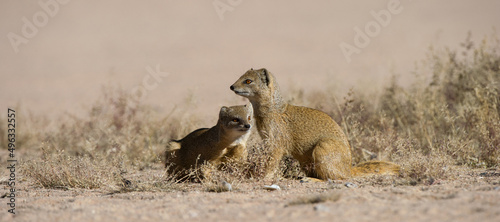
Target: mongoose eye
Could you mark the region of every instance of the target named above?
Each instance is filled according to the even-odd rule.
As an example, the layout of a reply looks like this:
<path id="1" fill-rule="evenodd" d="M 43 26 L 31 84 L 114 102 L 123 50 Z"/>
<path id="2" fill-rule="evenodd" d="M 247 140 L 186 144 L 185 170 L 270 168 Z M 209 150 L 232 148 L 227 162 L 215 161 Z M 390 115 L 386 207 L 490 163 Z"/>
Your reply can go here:
<path id="1" fill-rule="evenodd" d="M 253 82 L 253 81 L 249 79 L 248 79 L 244 81 L 246 82 L 244 83 L 249 84 Z"/>
<path id="2" fill-rule="evenodd" d="M 252 120 L 251 119 L 250 115 L 249 117 L 248 115 L 248 121 Z"/>
<path id="3" fill-rule="evenodd" d="M 239 122 L 239 119 L 236 118 L 231 121 L 233 122 Z"/>

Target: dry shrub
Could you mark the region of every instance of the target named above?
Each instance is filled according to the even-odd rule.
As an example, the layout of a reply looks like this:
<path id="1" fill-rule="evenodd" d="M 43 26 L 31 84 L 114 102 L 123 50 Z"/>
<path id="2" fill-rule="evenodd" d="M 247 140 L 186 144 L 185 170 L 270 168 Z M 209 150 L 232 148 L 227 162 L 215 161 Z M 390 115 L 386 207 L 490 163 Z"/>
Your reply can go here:
<path id="1" fill-rule="evenodd" d="M 231 184 L 234 189 L 238 189 L 238 185 L 242 183 L 261 179 L 265 173 L 265 167 L 269 157 L 270 152 L 260 138 L 257 131 L 254 129 L 247 143 L 248 155 L 246 162 L 227 161 L 216 167 L 212 167 L 211 176 L 201 181 L 208 191 L 217 191 L 222 186 L 224 181 Z"/>
<path id="2" fill-rule="evenodd" d="M 174 110 L 169 113 L 162 115 L 152 107 L 143 104 L 126 91 L 119 88 L 104 87 L 102 96 L 91 108 L 87 116 L 82 118 L 73 116 L 62 122 L 59 128 L 55 133 L 49 134 L 44 139 L 45 143 L 58 149 L 64 149 L 69 155 L 95 157 L 101 155 L 105 157 L 123 155 L 127 161 L 140 168 L 149 167 L 154 163 L 160 163 L 164 157 L 165 145 L 171 137 L 175 137 L 177 133 L 186 131 L 198 120 L 190 117 L 186 119 L 186 115 L 174 116 Z"/>
<path id="3" fill-rule="evenodd" d="M 423 63 L 428 69 L 422 69 L 417 73 L 422 80 L 414 84 L 409 90 L 399 89 L 401 93 L 386 91 L 381 112 L 392 115 L 394 120 L 394 130 L 404 136 L 418 141 L 418 145 L 424 155 L 449 155 L 455 160 L 454 164 L 463 164 L 476 167 L 490 167 L 499 165 L 500 129 L 499 125 L 500 121 L 500 59 L 498 39 L 494 38 L 488 42 L 486 38 L 477 48 L 468 38 L 462 45 L 464 50 L 460 53 L 449 50 L 442 52 L 431 51 L 429 59 Z M 423 80 L 430 76 L 430 81 Z M 397 88 L 392 86 L 388 89 Z"/>
<path id="4" fill-rule="evenodd" d="M 238 189 L 239 184 L 246 182 L 253 182 L 261 180 L 265 175 L 266 171 L 265 169 L 270 160 L 271 146 L 261 139 L 257 131 L 253 131 L 251 136 L 247 144 L 248 152 L 247 161 L 243 163 L 239 162 L 229 161 L 225 162 L 218 167 L 210 166 L 204 166 L 212 169 L 211 170 L 210 177 L 206 177 L 200 180 L 204 186 L 209 191 L 213 191 L 220 192 L 224 182 L 230 183 L 234 189 Z M 280 163 L 278 172 L 274 176 L 274 180 L 278 181 L 283 178 L 290 179 L 296 179 L 304 176 L 298 161 L 289 156 L 285 156 Z"/>
<path id="5" fill-rule="evenodd" d="M 343 128 L 352 146 L 353 160 L 357 163 L 375 158 L 383 160 L 394 161 L 402 165 L 405 171 L 401 176 L 420 181 L 425 178 L 451 178 L 455 166 L 482 167 L 494 167 L 500 164 L 500 43 L 495 35 L 485 38 L 477 47 L 470 39 L 470 35 L 461 45 L 459 52 L 448 49 L 442 50 L 431 49 L 427 58 L 415 70 L 416 80 L 410 87 L 405 88 L 398 85 L 396 76 L 392 79 L 379 95 L 363 95 L 364 91 L 351 90 L 340 103 L 334 93 L 319 94 L 313 91 L 314 97 L 309 97 L 303 93 L 296 93 L 299 97 L 294 101 L 300 101 L 304 105 L 318 108 L 325 107 L 324 111 L 333 117 Z M 332 108 L 321 103 L 336 104 L 336 108 Z M 312 98 L 311 102 L 304 98 Z"/>
<path id="6" fill-rule="evenodd" d="M 126 91 L 116 87 L 103 87 L 102 96 L 90 109 L 87 116 L 81 117 L 69 115 L 58 120 L 59 124 L 55 129 L 36 136 L 43 149 L 42 157 L 27 161 L 23 164 L 23 168 L 27 175 L 37 183 L 44 187 L 51 188 L 63 187 L 98 188 L 106 184 L 111 187 L 122 184 L 119 172 L 125 172 L 131 169 L 136 170 L 155 167 L 163 162 L 164 158 L 165 146 L 168 140 L 180 132 L 186 132 L 194 125 L 200 124 L 198 120 L 188 115 L 175 113 L 176 109 L 162 116 L 153 108 L 143 104 Z M 171 181 L 170 175 L 165 175 L 161 181 Z M 156 189 L 157 184 L 153 186 L 148 185 L 149 189 Z M 42 126 L 37 126 L 34 130 L 45 128 Z M 139 186 L 133 189 L 147 189 Z"/>
<path id="7" fill-rule="evenodd" d="M 396 152 L 392 154 L 391 159 L 402 166 L 401 176 L 413 180 L 411 181 L 423 182 L 428 179 L 443 179 L 452 178 L 455 176 L 456 168 L 454 160 L 446 152 L 438 150 L 424 154 L 423 150 L 418 147 L 418 142 L 401 139 L 394 143 Z"/>
<path id="8" fill-rule="evenodd" d="M 77 156 L 69 155 L 61 150 L 54 150 L 49 152 L 44 149 L 41 159 L 29 160 L 22 163 L 22 168 L 23 174 L 32 179 L 34 183 L 46 188 L 59 188 L 63 189 L 72 188 L 79 188 L 92 189 L 108 187 L 113 187 L 123 185 L 123 181 L 120 175 L 120 164 L 119 159 L 109 161 L 100 159 L 101 157 L 94 158 L 89 156 Z"/>

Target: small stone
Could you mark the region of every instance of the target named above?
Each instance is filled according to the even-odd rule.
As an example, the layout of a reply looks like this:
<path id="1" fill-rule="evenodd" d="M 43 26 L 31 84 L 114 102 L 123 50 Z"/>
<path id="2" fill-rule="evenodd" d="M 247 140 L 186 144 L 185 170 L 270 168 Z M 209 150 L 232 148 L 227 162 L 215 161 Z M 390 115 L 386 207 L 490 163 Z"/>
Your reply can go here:
<path id="1" fill-rule="evenodd" d="M 221 190 L 226 191 L 232 191 L 232 185 L 229 183 L 225 181 L 223 181 L 221 185 Z"/>
<path id="2" fill-rule="evenodd" d="M 323 212 L 329 212 L 330 210 L 330 208 L 321 204 L 317 204 L 319 205 L 315 205 L 313 209 L 316 211 Z"/>
<path id="3" fill-rule="evenodd" d="M 281 189 L 278 185 L 274 184 L 273 184 L 269 186 L 265 185 L 267 186 L 264 186 L 264 189 L 272 191 L 278 190 L 282 190 Z"/>
<path id="4" fill-rule="evenodd" d="M 331 189 L 340 189 L 344 188 L 343 184 L 341 183 L 337 183 L 334 181 L 330 179 L 328 179 L 327 182 L 327 186 Z"/>
<path id="5" fill-rule="evenodd" d="M 353 183 L 347 182 L 345 184 L 346 187 L 351 188 L 356 188 L 359 186 Z"/>

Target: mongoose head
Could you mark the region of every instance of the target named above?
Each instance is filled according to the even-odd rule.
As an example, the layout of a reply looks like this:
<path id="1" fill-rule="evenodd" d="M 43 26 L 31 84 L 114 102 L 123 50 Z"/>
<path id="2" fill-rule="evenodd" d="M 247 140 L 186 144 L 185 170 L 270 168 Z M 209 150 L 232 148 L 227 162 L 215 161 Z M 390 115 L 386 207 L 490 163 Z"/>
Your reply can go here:
<path id="1" fill-rule="evenodd" d="M 246 105 L 226 107 L 226 106 L 221 107 L 219 115 L 219 123 L 223 128 L 226 132 L 230 132 L 236 136 L 240 136 L 249 132 L 252 126 L 253 113 L 253 109 L 251 104 Z"/>
<path id="2" fill-rule="evenodd" d="M 238 95 L 248 98 L 252 103 L 263 98 L 272 98 L 279 97 L 279 88 L 277 84 L 273 75 L 268 71 L 264 68 L 256 70 L 251 69 L 241 76 L 234 84 L 230 86 L 230 89 Z"/>

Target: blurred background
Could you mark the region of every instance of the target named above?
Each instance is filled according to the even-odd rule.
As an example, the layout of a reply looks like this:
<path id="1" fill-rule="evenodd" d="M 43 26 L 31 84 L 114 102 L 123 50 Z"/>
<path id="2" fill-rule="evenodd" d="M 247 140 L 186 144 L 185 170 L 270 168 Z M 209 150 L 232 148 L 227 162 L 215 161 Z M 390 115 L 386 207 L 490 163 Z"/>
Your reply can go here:
<path id="1" fill-rule="evenodd" d="M 500 1 L 412 1 L 406 0 L 334 1 L 320 0 L 312 2 L 279 0 L 275 1 L 220 0 L 200 1 L 90 1 L 76 0 L 59 2 L 55 0 L 22 1 L 4 0 L 0 2 L 0 55 L 1 65 L 0 96 L 0 111 L 16 105 L 33 113 L 56 118 L 65 113 L 80 115 L 99 97 L 103 86 L 115 86 L 131 92 L 143 86 L 144 78 L 151 86 L 142 97 L 144 102 L 167 114 L 177 104 L 191 104 L 193 113 L 200 113 L 210 119 L 216 119 L 220 106 L 242 104 L 247 102 L 229 90 L 229 86 L 248 69 L 265 67 L 276 76 L 285 94 L 294 89 L 309 91 L 330 87 L 339 92 L 346 92 L 351 88 L 364 89 L 368 92 L 375 92 L 395 74 L 402 85 L 413 78 L 412 73 L 419 61 L 424 59 L 430 47 L 456 47 L 471 31 L 473 41 L 479 41 L 500 26 Z M 372 24 L 370 42 L 350 56 L 350 63 L 339 46 L 343 43 L 356 47 L 356 29 L 364 31 L 367 24 Z M 392 13 L 386 25 L 372 26 L 377 21 L 372 12 L 389 11 L 390 7 L 398 9 L 397 15 Z"/>

